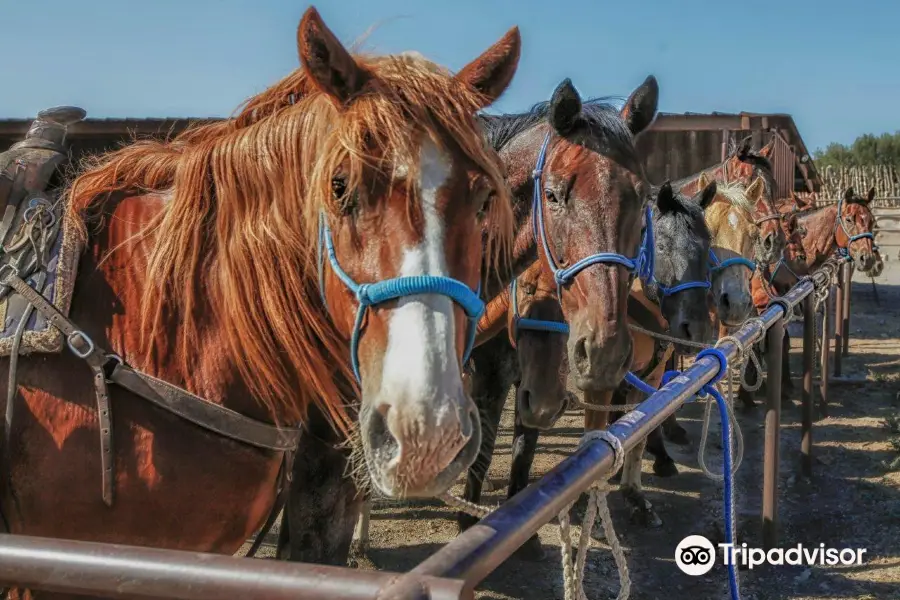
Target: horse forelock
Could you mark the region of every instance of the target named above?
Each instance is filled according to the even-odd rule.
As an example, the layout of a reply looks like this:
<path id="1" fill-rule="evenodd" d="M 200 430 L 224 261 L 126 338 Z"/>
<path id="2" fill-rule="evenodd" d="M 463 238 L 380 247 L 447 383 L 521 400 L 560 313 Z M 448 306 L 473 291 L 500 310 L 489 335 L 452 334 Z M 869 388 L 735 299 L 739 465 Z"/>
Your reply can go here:
<path id="1" fill-rule="evenodd" d="M 405 169 L 418 169 L 420 144 L 425 134 L 457 156 L 463 155 L 491 179 L 496 195 L 488 210 L 487 246 L 495 266 L 511 252 L 514 219 L 498 158 L 485 144 L 474 117 L 480 99 L 445 72 L 414 56 L 357 60 L 375 76 L 364 92 L 346 107 L 337 107 L 300 69 L 249 101 L 232 120 L 194 127 L 170 141 L 138 143 L 109 154 L 74 181 L 69 191 L 69 211 L 82 217 L 103 204 L 98 199 L 115 192 L 170 193 L 163 211 L 144 231 L 153 239 L 141 316 L 145 351 L 150 353 L 158 336 L 176 324 L 184 361 L 189 361 L 204 335 L 200 308 L 209 304 L 225 335 L 230 355 L 253 394 L 268 407 L 277 421 L 301 420 L 310 404 L 316 402 L 341 430 L 348 431 L 351 422 L 344 405 L 346 390 L 339 390 L 332 365 L 338 364 L 346 379 L 352 381 L 346 345 L 328 321 L 318 293 L 316 250 L 320 212 L 335 213 L 331 181 L 339 166 L 347 175 L 347 189 L 362 185 L 370 170 L 383 172 L 402 163 Z M 416 193 L 410 192 L 408 203 L 416 203 Z"/>

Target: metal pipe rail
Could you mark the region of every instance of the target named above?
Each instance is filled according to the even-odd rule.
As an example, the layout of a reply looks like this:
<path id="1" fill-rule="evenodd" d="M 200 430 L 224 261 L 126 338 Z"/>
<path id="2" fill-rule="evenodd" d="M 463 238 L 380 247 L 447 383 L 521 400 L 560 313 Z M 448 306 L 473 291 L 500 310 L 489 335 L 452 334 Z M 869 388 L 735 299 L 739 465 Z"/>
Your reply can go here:
<path id="1" fill-rule="evenodd" d="M 223 555 L 5 534 L 0 534 L 0 587 L 4 586 L 123 599 L 168 598 L 182 600 L 221 600 L 225 598 L 240 598 L 244 600 L 373 600 L 378 598 L 379 589 L 406 575 L 328 566 L 242 558 Z M 464 590 L 463 582 L 424 576 L 414 576 L 405 595 L 394 597 L 406 600 L 471 600 L 472 594 Z"/>
<path id="2" fill-rule="evenodd" d="M 428 576 L 462 579 L 470 591 L 508 558 L 541 527 L 569 506 L 596 481 L 611 475 L 614 458 L 612 449 L 605 441 L 597 440 L 584 445 L 537 481 L 520 492 L 416 567 L 405 577 L 388 585 L 379 599 L 392 600 L 402 598 L 417 577 Z M 720 366 L 714 357 L 703 357 L 636 408 L 608 427 L 608 431 L 619 438 L 625 451 L 629 451 L 697 392 L 717 374 Z M 763 326 L 746 324 L 733 334 L 745 348 L 756 342 L 791 309 L 818 288 L 829 285 L 836 273 L 837 264 L 830 260 L 809 277 L 804 278 L 760 315 Z M 730 363 L 738 357 L 739 349 L 735 343 L 727 341 L 719 347 Z"/>

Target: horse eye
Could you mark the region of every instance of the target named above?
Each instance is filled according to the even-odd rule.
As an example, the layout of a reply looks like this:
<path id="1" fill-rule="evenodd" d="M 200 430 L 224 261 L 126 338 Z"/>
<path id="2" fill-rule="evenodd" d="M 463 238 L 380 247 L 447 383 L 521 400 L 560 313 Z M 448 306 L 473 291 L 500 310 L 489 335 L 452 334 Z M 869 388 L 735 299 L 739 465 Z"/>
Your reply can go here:
<path id="1" fill-rule="evenodd" d="M 332 191 L 334 200 L 341 200 L 345 196 L 347 188 L 346 183 L 346 179 L 343 177 L 334 177 L 331 181 Z"/>
<path id="2" fill-rule="evenodd" d="M 548 189 L 546 189 L 544 193 L 546 198 L 548 202 L 553 203 L 558 203 L 558 199 L 552 191 Z"/>

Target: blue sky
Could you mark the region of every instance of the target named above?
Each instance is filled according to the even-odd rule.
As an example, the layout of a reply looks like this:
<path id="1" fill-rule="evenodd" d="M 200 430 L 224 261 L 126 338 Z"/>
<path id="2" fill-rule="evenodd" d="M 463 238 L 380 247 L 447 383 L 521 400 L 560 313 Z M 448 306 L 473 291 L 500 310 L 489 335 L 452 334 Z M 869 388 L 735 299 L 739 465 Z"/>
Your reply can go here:
<path id="1" fill-rule="evenodd" d="M 547 98 L 562 78 L 570 77 L 584 96 L 625 96 L 651 72 L 659 78 L 661 89 L 661 110 L 669 112 L 791 112 L 811 150 L 832 141 L 851 142 L 858 134 L 900 130 L 900 3 L 895 0 L 753 0 L 748 2 L 713 0 L 540 0 L 321 0 L 315 5 L 341 40 L 349 43 L 378 23 L 365 48 L 384 53 L 414 50 L 457 71 L 514 25 L 521 27 L 524 50 L 516 80 L 495 108 L 505 111 L 520 110 Z M 295 27 L 307 4 L 293 0 L 0 0 L 0 117 L 30 117 L 43 107 L 61 104 L 81 105 L 92 117 L 200 116 L 227 115 L 246 97 L 260 91 L 297 66 Z"/>

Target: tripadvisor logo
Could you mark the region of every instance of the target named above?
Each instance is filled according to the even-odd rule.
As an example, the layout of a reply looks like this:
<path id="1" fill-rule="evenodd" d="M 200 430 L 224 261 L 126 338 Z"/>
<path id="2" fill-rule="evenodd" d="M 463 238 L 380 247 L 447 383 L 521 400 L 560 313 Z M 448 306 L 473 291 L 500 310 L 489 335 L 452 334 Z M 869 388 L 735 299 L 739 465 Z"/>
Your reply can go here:
<path id="1" fill-rule="evenodd" d="M 784 565 L 828 566 L 843 565 L 861 565 L 866 549 L 845 548 L 841 549 L 826 547 L 824 543 L 814 547 L 805 547 L 801 544 L 790 548 L 774 548 L 767 551 L 760 548 L 748 547 L 746 543 L 739 545 L 721 543 L 717 545 L 721 550 L 722 564 L 743 566 L 751 569 L 764 564 L 779 566 Z M 675 561 L 680 570 L 686 574 L 696 576 L 708 573 L 715 563 L 715 547 L 707 538 L 697 535 L 692 535 L 683 539 L 675 549 Z"/>

